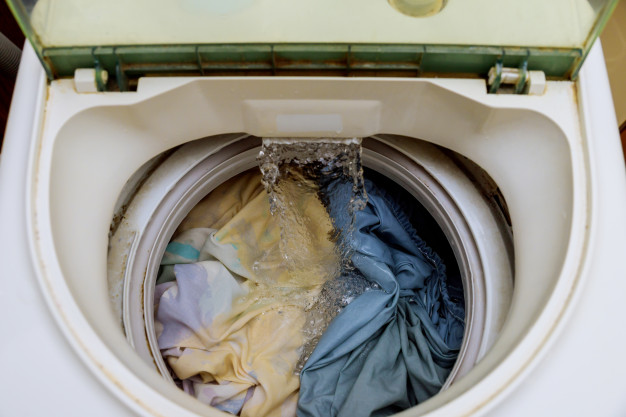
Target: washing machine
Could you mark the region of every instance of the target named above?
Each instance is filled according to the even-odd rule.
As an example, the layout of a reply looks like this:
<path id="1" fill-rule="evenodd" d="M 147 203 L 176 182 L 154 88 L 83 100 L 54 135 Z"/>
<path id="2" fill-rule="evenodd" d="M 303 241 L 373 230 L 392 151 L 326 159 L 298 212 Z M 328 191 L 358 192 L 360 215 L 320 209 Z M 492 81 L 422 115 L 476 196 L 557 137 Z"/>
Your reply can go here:
<path id="1" fill-rule="evenodd" d="M 467 327 L 458 361 L 442 391 L 398 416 L 626 416 L 625 376 L 626 316 L 622 308 L 626 285 L 626 174 L 600 45 L 591 46 L 618 1 L 604 0 L 474 0 L 346 0 L 342 1 L 212 0 L 102 2 L 38 0 L 8 2 L 27 37 L 0 160 L 0 224 L 2 365 L 0 415 L 205 416 L 227 415 L 196 400 L 173 384 L 156 346 L 151 300 L 159 259 L 178 224 L 207 193 L 230 178 L 254 168 L 263 138 L 362 138 L 364 166 L 406 190 L 436 226 L 464 287 Z"/>

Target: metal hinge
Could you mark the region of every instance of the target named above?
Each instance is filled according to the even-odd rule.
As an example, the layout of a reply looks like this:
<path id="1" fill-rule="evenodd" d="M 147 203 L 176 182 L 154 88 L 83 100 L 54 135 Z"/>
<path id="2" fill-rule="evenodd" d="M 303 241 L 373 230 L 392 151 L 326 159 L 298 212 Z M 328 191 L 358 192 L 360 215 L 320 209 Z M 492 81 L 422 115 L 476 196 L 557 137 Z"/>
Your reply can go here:
<path id="1" fill-rule="evenodd" d="M 534 95 L 543 95 L 546 85 L 546 77 L 543 71 L 528 71 L 526 61 L 518 68 L 503 67 L 502 60 L 498 60 L 495 66 L 491 67 L 488 76 L 488 92 L 492 94 L 504 93 Z"/>

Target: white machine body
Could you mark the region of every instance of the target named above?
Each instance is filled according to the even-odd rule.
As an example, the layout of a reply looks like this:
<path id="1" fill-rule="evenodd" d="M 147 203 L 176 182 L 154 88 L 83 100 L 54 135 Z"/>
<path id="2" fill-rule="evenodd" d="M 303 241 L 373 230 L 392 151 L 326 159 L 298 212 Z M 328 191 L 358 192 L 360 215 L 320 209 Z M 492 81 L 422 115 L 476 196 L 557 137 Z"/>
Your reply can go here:
<path id="1" fill-rule="evenodd" d="M 400 415 L 457 416 L 621 416 L 626 415 L 625 377 L 626 315 L 621 307 L 626 289 L 626 176 L 600 47 L 595 45 L 577 81 L 548 81 L 542 95 L 488 94 L 484 79 L 445 79 L 232 77 L 214 78 L 201 77 L 141 78 L 136 92 L 78 93 L 72 79 L 47 82 L 33 50 L 26 45 L 0 163 L 0 261 L 3 266 L 3 286 L 0 296 L 2 347 L 2 415 L 203 416 L 222 415 L 167 383 L 156 371 L 141 360 L 125 338 L 109 302 L 107 283 L 107 237 L 117 198 L 131 175 L 153 156 L 191 140 L 219 134 L 243 132 L 262 137 L 365 137 L 382 133 L 426 140 L 467 156 L 491 175 L 507 200 L 514 232 L 515 278 L 512 308 L 497 341 L 474 368 L 445 391 Z M 388 144 L 411 158 L 411 139 L 388 140 Z M 229 144 L 216 139 L 215 151 Z"/>

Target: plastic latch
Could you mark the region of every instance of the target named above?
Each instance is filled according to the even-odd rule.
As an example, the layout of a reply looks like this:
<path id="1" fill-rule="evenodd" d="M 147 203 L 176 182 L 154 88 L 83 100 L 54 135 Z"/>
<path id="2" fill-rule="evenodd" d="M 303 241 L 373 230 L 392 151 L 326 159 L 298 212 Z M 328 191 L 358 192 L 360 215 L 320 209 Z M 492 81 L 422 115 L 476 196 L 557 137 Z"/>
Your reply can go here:
<path id="1" fill-rule="evenodd" d="M 102 69 L 99 71 L 94 68 L 80 68 L 75 70 L 74 75 L 74 82 L 75 88 L 78 93 L 96 93 L 103 90 L 108 80 L 108 75 L 107 71 Z"/>
<path id="2" fill-rule="evenodd" d="M 546 77 L 544 71 L 528 71 L 529 75 L 527 83 L 527 94 L 532 95 L 541 95 L 544 93 L 546 86 Z"/>

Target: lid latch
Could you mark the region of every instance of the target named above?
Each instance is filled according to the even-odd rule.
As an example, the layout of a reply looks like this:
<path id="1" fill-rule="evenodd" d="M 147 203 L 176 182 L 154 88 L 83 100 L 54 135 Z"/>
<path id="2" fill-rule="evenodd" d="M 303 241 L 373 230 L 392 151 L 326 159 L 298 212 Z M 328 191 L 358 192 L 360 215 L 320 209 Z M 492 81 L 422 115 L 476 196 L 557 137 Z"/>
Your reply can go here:
<path id="1" fill-rule="evenodd" d="M 501 59 L 499 59 L 494 66 L 490 68 L 488 75 L 488 92 L 491 94 L 500 94 L 505 93 L 514 94 L 541 95 L 544 93 L 546 85 L 546 79 L 544 71 L 529 71 L 527 68 L 527 61 L 524 61 L 522 65 L 518 68 L 504 67 Z"/>
<path id="2" fill-rule="evenodd" d="M 106 70 L 98 68 L 77 68 L 74 73 L 74 82 L 75 88 L 78 93 L 96 93 L 100 91 L 104 91 L 108 80 L 108 73 Z"/>
<path id="3" fill-rule="evenodd" d="M 99 59 L 95 54 L 93 48 L 91 53 L 94 64 L 94 68 L 76 68 L 74 74 L 74 80 L 75 88 L 78 93 L 93 93 L 105 91 L 108 81 L 108 72 L 103 67 Z"/>

